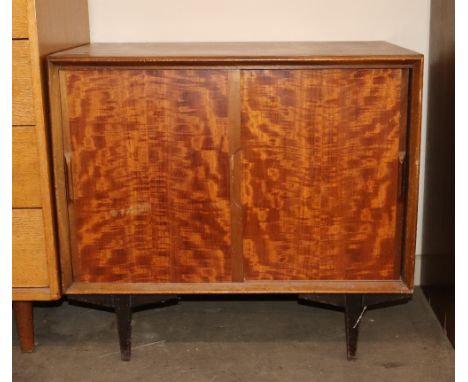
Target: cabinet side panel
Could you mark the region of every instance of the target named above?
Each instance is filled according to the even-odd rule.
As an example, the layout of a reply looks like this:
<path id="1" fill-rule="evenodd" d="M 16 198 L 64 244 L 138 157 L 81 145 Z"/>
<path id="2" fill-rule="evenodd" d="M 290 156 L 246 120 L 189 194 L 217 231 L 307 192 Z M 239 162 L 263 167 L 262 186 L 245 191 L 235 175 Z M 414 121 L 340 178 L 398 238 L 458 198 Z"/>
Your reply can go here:
<path id="1" fill-rule="evenodd" d="M 242 202 L 245 210 L 244 243 L 245 280 L 265 279 L 292 280 L 312 279 L 323 280 L 377 280 L 394 279 L 399 273 L 399 264 L 395 265 L 395 239 L 398 178 L 398 157 L 401 123 L 403 70 L 398 69 L 378 69 L 257 70 L 243 71 L 241 86 L 242 114 Z"/>
<path id="2" fill-rule="evenodd" d="M 93 70 L 69 70 L 66 75 L 71 154 L 71 177 L 76 238 L 74 254 L 74 277 L 76 281 L 99 282 L 113 281 L 130 282 L 206 282 L 231 280 L 229 171 L 227 70 L 147 70 L 97 69 Z"/>

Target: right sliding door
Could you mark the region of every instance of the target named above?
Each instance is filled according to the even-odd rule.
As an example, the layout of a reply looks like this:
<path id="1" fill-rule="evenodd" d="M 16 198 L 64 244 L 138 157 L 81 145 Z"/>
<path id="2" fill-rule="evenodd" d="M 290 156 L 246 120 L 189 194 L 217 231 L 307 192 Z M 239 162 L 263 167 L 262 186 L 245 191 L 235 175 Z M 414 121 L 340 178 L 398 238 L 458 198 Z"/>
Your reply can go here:
<path id="1" fill-rule="evenodd" d="M 242 156 L 241 179 L 241 199 L 244 211 L 243 240 L 244 272 L 245 280 L 388 280 L 400 278 L 403 218 L 402 186 L 406 145 L 406 126 L 408 87 L 408 70 L 399 68 L 333 68 L 327 69 L 241 70 L 241 138 Z"/>

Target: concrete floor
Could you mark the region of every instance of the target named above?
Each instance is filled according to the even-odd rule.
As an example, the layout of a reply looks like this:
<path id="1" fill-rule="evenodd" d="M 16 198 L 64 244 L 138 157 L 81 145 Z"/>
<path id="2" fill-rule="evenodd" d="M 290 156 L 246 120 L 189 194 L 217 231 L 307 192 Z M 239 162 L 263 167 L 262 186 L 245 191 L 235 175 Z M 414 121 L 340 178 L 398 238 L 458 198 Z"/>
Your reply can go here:
<path id="1" fill-rule="evenodd" d="M 298 304 L 294 299 L 283 298 L 258 300 L 225 298 L 194 300 L 182 300 L 179 304 L 134 313 L 132 362 L 126 363 L 120 360 L 114 315 L 108 312 L 70 304 L 66 302 L 52 306 L 40 306 L 35 308 L 36 351 L 31 354 L 20 354 L 15 330 L 13 330 L 13 380 L 38 382 L 109 381 L 184 381 L 228 382 L 233 381 L 360 381 L 454 381 L 454 351 L 441 329 L 421 291 L 417 290 L 412 301 L 406 304 L 384 307 L 368 311 L 362 320 L 357 361 L 346 361 L 343 313 L 335 310 Z"/>

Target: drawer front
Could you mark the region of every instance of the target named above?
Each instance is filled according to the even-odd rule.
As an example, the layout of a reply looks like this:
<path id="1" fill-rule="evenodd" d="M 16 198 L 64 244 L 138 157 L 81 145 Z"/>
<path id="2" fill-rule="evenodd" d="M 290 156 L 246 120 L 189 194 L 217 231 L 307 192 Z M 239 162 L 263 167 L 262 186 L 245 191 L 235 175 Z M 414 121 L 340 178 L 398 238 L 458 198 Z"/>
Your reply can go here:
<path id="1" fill-rule="evenodd" d="M 21 38 L 28 38 L 28 28 L 27 5 L 27 0 L 13 0 L 12 5 L 12 39 Z"/>
<path id="2" fill-rule="evenodd" d="M 16 40 L 12 42 L 13 49 L 12 52 L 12 59 L 13 63 L 12 72 L 13 77 L 12 82 L 13 99 L 12 102 L 12 119 L 13 125 L 35 125 L 34 104 L 33 100 L 32 79 L 31 59 L 30 54 L 30 42 L 26 40 Z"/>
<path id="3" fill-rule="evenodd" d="M 41 202 L 40 172 L 35 127 L 13 127 L 12 136 L 12 200 L 13 208 L 23 207 L 41 207 Z"/>
<path id="4" fill-rule="evenodd" d="M 12 214 L 12 277 L 13 287 L 48 287 L 49 284 L 47 266 L 47 260 L 45 250 L 45 243 L 42 209 L 13 209 Z"/>

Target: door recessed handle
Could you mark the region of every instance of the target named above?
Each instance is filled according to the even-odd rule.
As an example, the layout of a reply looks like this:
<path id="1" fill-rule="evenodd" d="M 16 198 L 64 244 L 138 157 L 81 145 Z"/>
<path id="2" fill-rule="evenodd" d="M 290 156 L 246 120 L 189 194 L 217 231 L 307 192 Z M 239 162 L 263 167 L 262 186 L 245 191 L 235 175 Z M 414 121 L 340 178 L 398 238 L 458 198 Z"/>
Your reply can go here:
<path id="1" fill-rule="evenodd" d="M 400 151 L 398 155 L 398 198 L 400 201 L 403 197 L 405 192 L 406 184 L 405 180 L 406 176 L 406 151 Z"/>
<path id="2" fill-rule="evenodd" d="M 65 171 L 65 183 L 67 200 L 71 203 L 74 199 L 73 181 L 72 164 L 72 160 L 71 153 L 64 153 Z"/>

